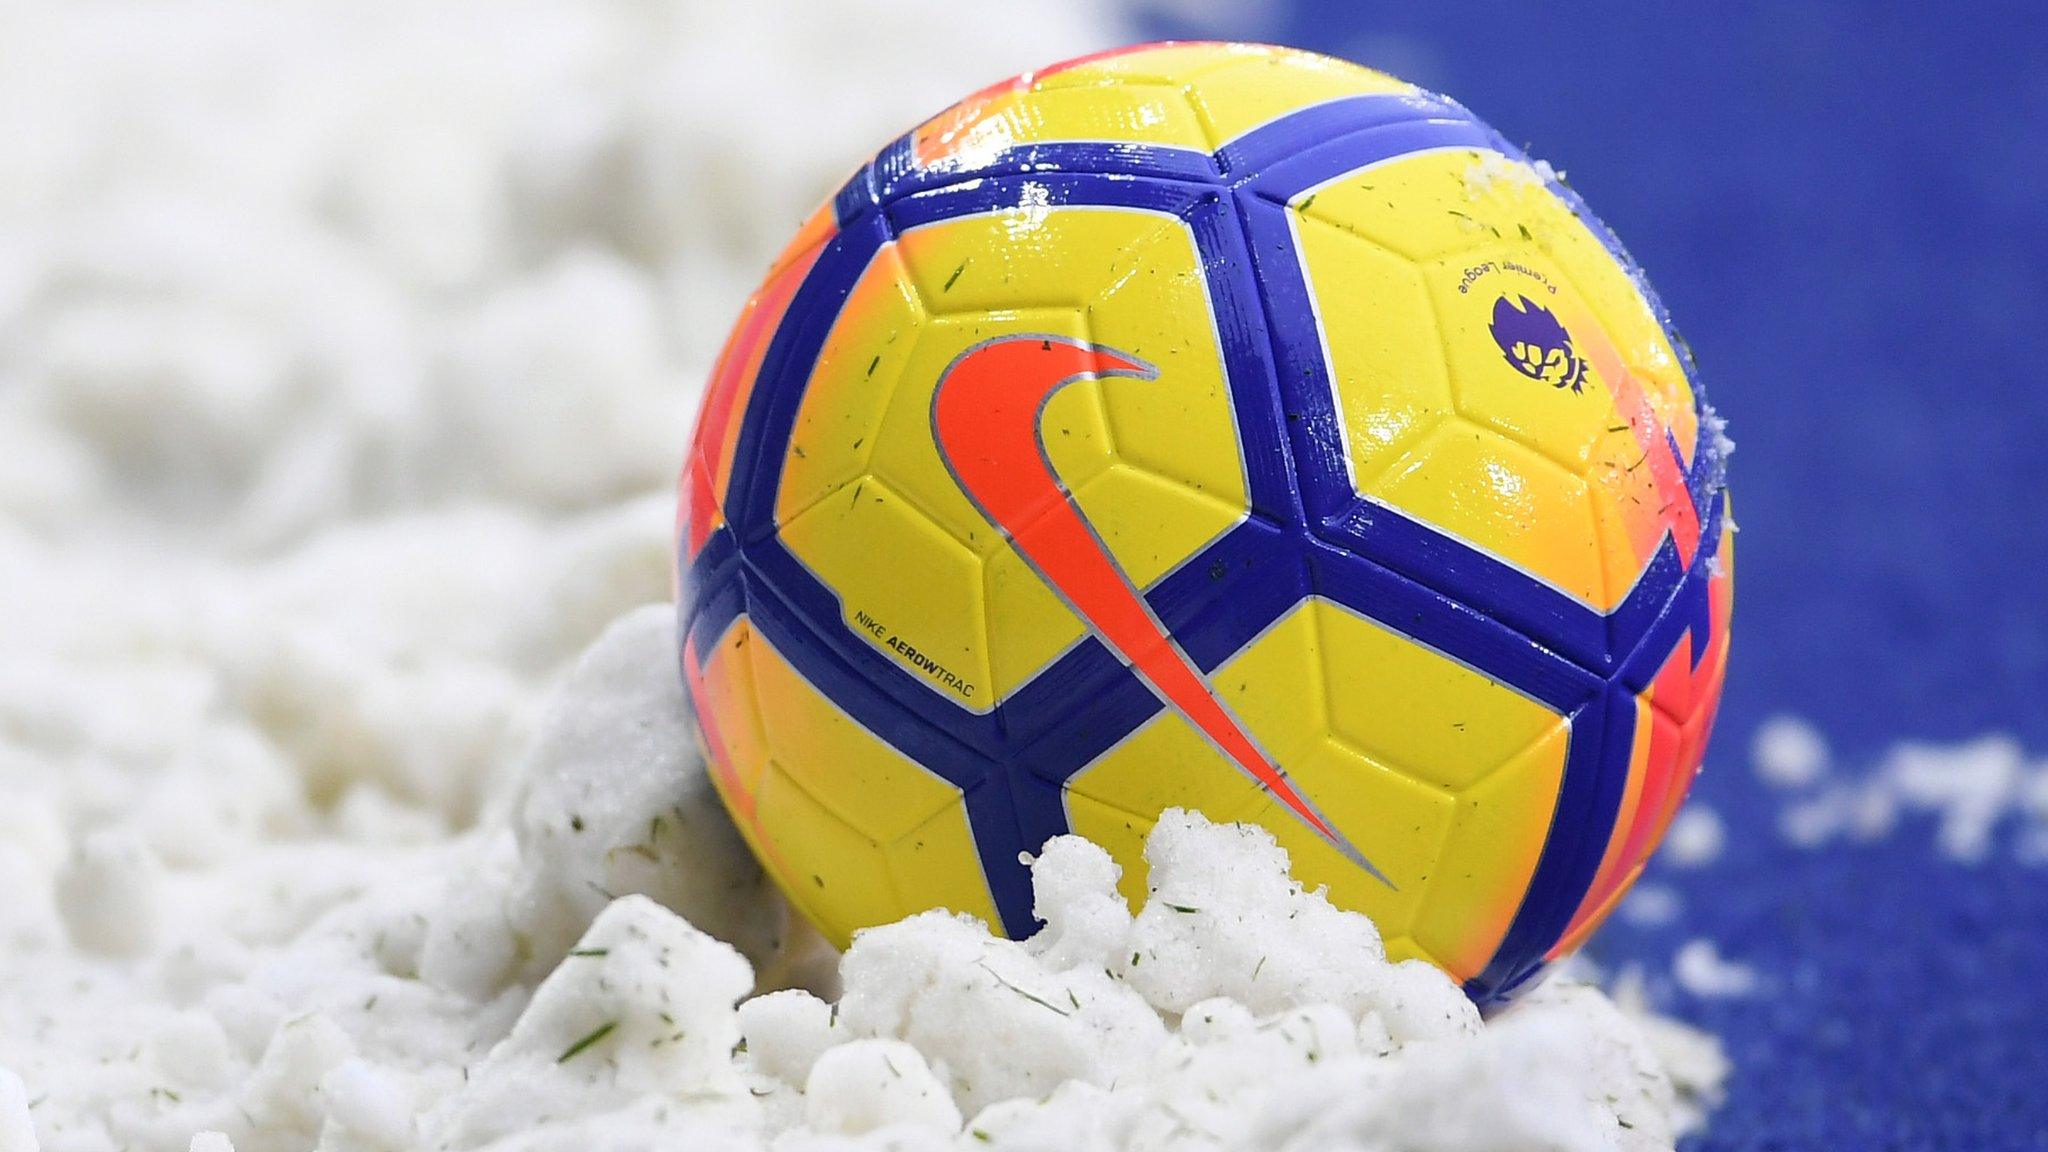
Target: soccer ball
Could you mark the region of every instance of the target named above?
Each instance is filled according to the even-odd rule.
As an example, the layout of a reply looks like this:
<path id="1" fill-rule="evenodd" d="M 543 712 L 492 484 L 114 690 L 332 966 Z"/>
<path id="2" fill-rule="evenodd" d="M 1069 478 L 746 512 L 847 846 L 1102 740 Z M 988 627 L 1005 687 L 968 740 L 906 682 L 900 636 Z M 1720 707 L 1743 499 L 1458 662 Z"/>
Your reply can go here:
<path id="1" fill-rule="evenodd" d="M 737 824 L 793 903 L 832 939 L 933 906 L 972 914 L 1017 937 L 1035 930 L 1026 859 L 1051 836 L 1080 832 L 1114 854 L 1134 902 L 1145 890 L 1142 837 L 1165 807 L 1262 824 L 1291 852 L 1299 878 L 1375 919 L 1395 956 L 1428 958 L 1492 1006 L 1581 941 L 1612 909 L 1664 832 L 1699 765 L 1725 670 L 1732 585 L 1724 442 L 1660 305 L 1617 242 L 1561 181 L 1455 103 L 1352 64 L 1287 49 L 1239 44 L 1155 44 L 1071 61 L 984 89 L 884 148 L 799 230 L 739 319 L 709 384 L 683 476 L 677 550 L 681 659 L 714 779 Z"/>

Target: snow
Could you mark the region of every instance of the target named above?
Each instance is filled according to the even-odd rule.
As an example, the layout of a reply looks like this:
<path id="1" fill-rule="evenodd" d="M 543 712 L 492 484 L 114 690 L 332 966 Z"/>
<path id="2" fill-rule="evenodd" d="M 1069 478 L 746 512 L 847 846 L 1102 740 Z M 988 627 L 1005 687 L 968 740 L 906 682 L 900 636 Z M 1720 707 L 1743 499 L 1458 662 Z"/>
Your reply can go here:
<path id="1" fill-rule="evenodd" d="M 1681 868 L 1696 868 L 1704 866 L 1719 858 L 1725 848 L 1727 836 L 1726 825 L 1715 810 L 1696 800 L 1679 810 L 1670 824 L 1662 850 L 1664 859 Z"/>
<path id="2" fill-rule="evenodd" d="M 1768 784 L 1783 788 L 1799 788 L 1817 783 L 1828 771 L 1830 756 L 1824 736 L 1810 722 L 1795 716 L 1781 714 L 1768 718 L 1759 728 L 1753 739 L 1751 759 L 1756 775 Z"/>
<path id="3" fill-rule="evenodd" d="M 15 957 L 0 1056 L 43 1090 L 32 1110 L 12 1073 L 0 1083 L 0 1121 L 24 1150 L 31 1121 L 48 1148 L 181 1147 L 197 1133 L 221 1133 L 238 1149 L 518 1149 L 697 1141 L 711 1147 L 1064 1147 L 1369 1148 L 1393 1132 L 1432 1148 L 1668 1148 L 1716 1082 L 1672 1079 L 1651 1022 L 1621 1012 L 1595 989 L 1560 979 L 1490 1024 L 1436 968 L 1388 961 L 1372 923 L 1289 879 L 1286 854 L 1264 831 L 1170 810 L 1147 843 L 1153 890 L 1135 916 L 1116 893 L 1117 867 L 1100 848 L 1074 837 L 1052 841 L 1032 865 L 1043 933 L 1019 944 L 968 918 L 934 911 L 861 934 L 838 968 L 838 1003 L 795 989 L 744 999 L 819 946 L 789 919 L 721 817 L 680 724 L 684 703 L 666 658 L 673 612 L 656 603 L 623 614 L 564 679 L 532 735 L 505 817 L 423 847 L 289 841 L 270 850 L 260 875 L 218 869 L 174 918 L 188 933 L 144 962 L 95 963 L 97 944 L 53 943 Z M 292 893 L 320 904 L 283 929 L 249 934 L 238 915 Z M 615 860 L 656 852 L 660 868 L 621 873 Z M 722 923 L 739 948 L 692 922 Z"/>
<path id="4" fill-rule="evenodd" d="M 1491 1024 L 1483 1024 L 1455 985 L 1431 966 L 1388 962 L 1372 924 L 1287 879 L 1285 855 L 1264 832 L 1170 810 L 1147 843 L 1153 886 L 1135 917 L 1114 898 L 1115 867 L 1101 850 L 1073 837 L 1053 842 L 1033 866 L 1044 932 L 1025 944 L 990 937 L 978 922 L 932 912 L 859 936 L 841 968 L 847 986 L 837 1013 L 802 993 L 781 993 L 741 1013 L 748 1044 L 781 1091 L 878 1082 L 880 1052 L 842 1056 L 848 1046 L 907 1041 L 917 1060 L 903 1063 L 899 1123 L 956 1134 L 954 1114 L 933 1104 L 928 1075 L 959 1105 L 971 1141 L 1002 1147 L 1158 1147 L 1177 1137 L 1193 1147 L 1372 1148 L 1397 1132 L 1420 1148 L 1665 1147 L 1690 1114 L 1646 1032 L 1593 989 L 1561 981 Z"/>
<path id="5" fill-rule="evenodd" d="M 1625 894 L 1616 914 L 1624 922 L 1642 927 L 1659 927 L 1676 922 L 1684 912 L 1684 900 L 1678 891 L 1666 885 L 1650 881 L 1639 881 Z"/>
<path id="6" fill-rule="evenodd" d="M 1761 983 L 1758 974 L 1748 966 L 1721 956 L 1712 940 L 1697 938 L 1684 943 L 1673 957 L 1672 973 L 1681 988 L 1695 996 L 1707 998 L 1725 998 L 1749 996 L 1757 992 Z"/>
<path id="7" fill-rule="evenodd" d="M 1912 819 L 1931 823 L 1936 848 L 1948 859 L 1964 865 L 1977 864 L 2004 850 L 2021 861 L 2048 863 L 2048 761 L 2032 760 L 2017 739 L 1996 733 L 1953 745 L 1909 740 L 1895 745 L 1864 772 L 1836 773 L 1824 737 L 1805 721 L 1781 717 L 1762 728 L 1753 749 L 1753 766 L 1760 777 L 1787 794 L 1777 814 L 1779 832 L 1792 843 L 1812 849 L 1839 842 L 1868 843 L 1887 839 Z"/>
<path id="8" fill-rule="evenodd" d="M 1041 5 L 1022 23 L 997 6 L 925 0 L 763 1 L 746 9 L 569 3 L 173 0 L 159 6 L 14 4 L 0 14 L 0 461 L 0 1070 L 0 1152 L 633 1148 L 1086 1148 L 1669 1147 L 1726 1073 L 1709 1039 L 1563 980 L 1489 1024 L 1433 969 L 1386 963 L 1375 929 L 1287 879 L 1285 855 L 1259 833 L 1175 817 L 1152 840 L 1155 898 L 1134 915 L 1115 894 L 1113 863 L 1079 840 L 1049 844 L 1033 870 L 1046 933 L 1023 945 L 939 914 L 869 932 L 842 961 L 785 909 L 727 822 L 697 761 L 674 668 L 669 549 L 673 477 L 697 389 L 737 305 L 788 232 L 872 145 L 990 79 L 1123 38 L 1113 15 L 1086 0 Z"/>

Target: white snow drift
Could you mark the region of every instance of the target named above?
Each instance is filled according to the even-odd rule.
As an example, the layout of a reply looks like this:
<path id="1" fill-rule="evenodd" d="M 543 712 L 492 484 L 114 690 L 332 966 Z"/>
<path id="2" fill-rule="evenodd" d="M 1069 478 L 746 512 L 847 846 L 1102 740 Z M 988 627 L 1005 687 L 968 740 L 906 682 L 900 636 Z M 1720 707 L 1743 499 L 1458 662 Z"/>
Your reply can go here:
<path id="1" fill-rule="evenodd" d="M 1817 849 L 1841 841 L 1868 843 L 1888 838 L 1909 818 L 1932 822 L 1935 847 L 1949 860 L 1974 866 L 2002 852 L 2024 863 L 2048 864 L 2048 761 L 2034 758 L 2009 734 L 1992 734 L 1956 744 L 1906 740 L 1890 749 L 1873 765 L 1851 773 L 1837 773 L 1826 739 L 1809 722 L 1782 715 L 1762 726 L 1752 748 L 1752 768 L 1759 778 L 1785 795 L 1778 815 L 1779 832 L 1795 845 Z"/>
<path id="2" fill-rule="evenodd" d="M 837 1004 L 794 989 L 747 1000 L 757 973 L 831 989 L 829 955 L 788 917 L 724 819 L 692 747 L 672 663 L 673 612 L 652 604 L 623 616 L 577 665 L 535 727 L 502 814 L 463 834 L 413 846 L 326 833 L 242 846 L 232 862 L 172 868 L 140 833 L 96 832 L 41 877 L 60 896 L 15 924 L 0 1018 L 0 1149 L 48 1148 L 183 1147 L 198 1133 L 219 1133 L 240 1149 L 850 1148 L 1383 1148 L 1667 1148 L 1722 1072 L 1712 1044 L 1665 1023 L 1631 1020 L 1594 990 L 1561 982 L 1487 1026 L 1448 978 L 1419 962 L 1388 963 L 1372 924 L 1288 879 L 1285 855 L 1264 831 L 1169 812 L 1147 846 L 1154 894 L 1135 917 L 1115 891 L 1117 868 L 1099 848 L 1073 837 L 1052 842 L 1033 866 L 1043 933 L 1023 944 L 994 937 L 978 922 L 936 911 L 861 935 L 840 966 Z"/>

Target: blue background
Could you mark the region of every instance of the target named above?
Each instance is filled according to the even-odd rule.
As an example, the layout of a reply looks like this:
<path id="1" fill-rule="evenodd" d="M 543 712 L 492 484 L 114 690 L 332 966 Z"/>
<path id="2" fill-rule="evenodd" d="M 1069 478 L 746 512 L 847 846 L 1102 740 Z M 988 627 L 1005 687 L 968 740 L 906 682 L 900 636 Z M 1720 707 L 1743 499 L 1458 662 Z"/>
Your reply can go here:
<path id="1" fill-rule="evenodd" d="M 1738 444 L 1731 474 L 1739 536 L 1735 648 L 1722 719 L 1695 797 L 1724 816 L 1731 842 L 1720 860 L 1695 871 L 1656 865 L 1653 878 L 1681 890 L 1686 915 L 1665 931 L 1611 925 L 1595 945 L 1602 959 L 1665 970 L 1679 942 L 1704 935 L 1769 981 L 1770 995 L 1699 1002 L 1667 989 L 1668 1007 L 1721 1033 L 1735 1064 L 1729 1099 L 1697 1146 L 1710 1149 L 2048 1149 L 2048 872 L 2003 860 L 1966 868 L 1938 855 L 1925 828 L 1909 827 L 1882 844 L 1808 852 L 1787 847 L 1772 825 L 1778 805 L 1750 776 L 1746 753 L 1757 724 L 1777 711 L 1811 718 L 1853 770 L 1902 737 L 1957 739 L 2003 730 L 2048 751 L 2048 381 L 2048 8 L 2017 4 L 1367 5 L 1345 0 L 1295 0 L 1256 22 L 1218 29 L 1154 20 L 1152 32 L 1254 35 L 1357 59 L 1450 94 L 1560 168 L 1647 268 L 1699 358 L 1706 385 Z"/>

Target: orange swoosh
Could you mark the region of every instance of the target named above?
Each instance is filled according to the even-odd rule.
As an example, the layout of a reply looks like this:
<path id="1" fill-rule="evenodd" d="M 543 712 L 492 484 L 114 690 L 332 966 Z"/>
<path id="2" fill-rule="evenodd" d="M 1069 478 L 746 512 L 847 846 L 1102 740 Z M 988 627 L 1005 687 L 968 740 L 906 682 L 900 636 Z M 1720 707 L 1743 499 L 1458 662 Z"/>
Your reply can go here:
<path id="1" fill-rule="evenodd" d="M 1149 685 L 1225 755 L 1295 813 L 1304 823 L 1383 883 L 1391 883 L 1301 795 L 1231 713 L 1160 622 L 1100 539 L 1044 454 L 1040 424 L 1043 407 L 1058 389 L 1076 380 L 1112 376 L 1156 378 L 1155 368 L 1109 349 L 1053 335 L 1013 335 L 985 341 L 963 352 L 946 370 L 933 395 L 932 426 L 942 457 L 962 489 L 1035 570 Z"/>

